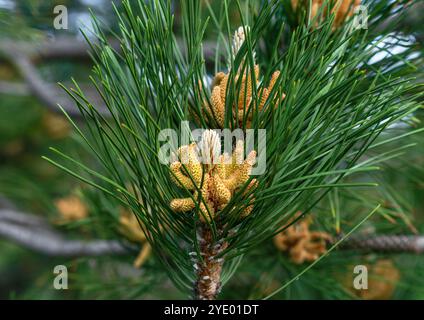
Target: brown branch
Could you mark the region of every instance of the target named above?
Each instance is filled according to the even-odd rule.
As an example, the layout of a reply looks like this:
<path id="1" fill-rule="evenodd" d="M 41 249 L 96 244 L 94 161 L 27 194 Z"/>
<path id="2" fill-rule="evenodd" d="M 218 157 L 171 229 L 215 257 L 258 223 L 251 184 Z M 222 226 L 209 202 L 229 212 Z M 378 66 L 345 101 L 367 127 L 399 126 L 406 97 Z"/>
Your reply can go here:
<path id="1" fill-rule="evenodd" d="M 200 245 L 201 259 L 197 259 L 195 263 L 196 275 L 196 281 L 194 285 L 194 298 L 198 300 L 215 300 L 217 297 L 221 289 L 221 275 L 224 259 L 218 256 L 229 244 L 225 242 L 214 243 L 212 233 L 209 226 L 203 224 L 200 228 L 200 240 L 199 238 Z"/>
<path id="2" fill-rule="evenodd" d="M 413 253 L 420 254 L 424 253 L 424 236 L 418 235 L 411 236 L 405 235 L 382 235 L 378 236 L 354 236 L 347 239 L 340 244 L 340 248 L 346 250 L 354 250 L 375 252 L 396 253 Z"/>
<path id="3" fill-rule="evenodd" d="M 113 240 L 93 240 L 87 241 L 66 239 L 63 235 L 51 227 L 49 223 L 42 217 L 18 211 L 7 199 L 0 197 L 0 236 L 6 239 L 44 255 L 74 257 L 109 255 L 121 255 L 132 254 L 138 251 L 138 247 Z M 221 282 L 221 275 L 224 259 L 218 256 L 229 244 L 220 242 L 214 243 L 211 231 L 207 226 L 201 226 L 199 240 L 202 259 L 195 259 L 196 279 L 194 287 L 194 295 L 196 299 L 215 299 L 220 292 Z M 356 250 L 362 252 L 406 253 L 424 254 L 424 236 L 420 235 L 411 236 L 403 235 L 388 235 L 374 236 L 364 235 L 350 237 L 344 240 L 338 247 L 342 250 Z M 330 244 L 336 243 L 341 237 L 341 235 L 332 240 Z"/>

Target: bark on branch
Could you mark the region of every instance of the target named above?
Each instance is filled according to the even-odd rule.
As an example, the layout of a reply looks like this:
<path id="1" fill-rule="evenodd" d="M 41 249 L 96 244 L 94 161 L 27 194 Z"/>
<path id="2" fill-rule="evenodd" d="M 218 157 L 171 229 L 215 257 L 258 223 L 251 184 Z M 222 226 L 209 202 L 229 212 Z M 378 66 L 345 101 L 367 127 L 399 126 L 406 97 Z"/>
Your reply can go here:
<path id="1" fill-rule="evenodd" d="M 119 255 L 130 254 L 138 250 L 130 245 L 125 245 L 119 241 L 109 240 L 93 240 L 87 241 L 67 239 L 57 231 L 50 227 L 48 223 L 40 217 L 30 214 L 17 211 L 13 209 L 0 209 L 0 236 L 6 239 L 25 247 L 46 255 L 53 256 L 80 257 L 87 256 L 114 255 Z"/>
<path id="2" fill-rule="evenodd" d="M 59 59 L 63 60 L 70 59 L 89 60 L 88 46 L 85 42 L 63 38 L 52 42 L 43 42 L 40 44 L 22 42 L 4 41 L 0 42 L 0 57 L 4 59 L 9 63 L 17 70 L 24 80 L 24 84 L 9 83 L 2 81 L 0 84 L 0 90 L 5 93 L 12 93 L 15 91 L 5 91 L 13 89 L 20 95 L 26 94 L 28 91 L 36 97 L 50 110 L 54 112 L 62 113 L 57 104 L 60 104 L 68 114 L 74 117 L 79 117 L 81 114 L 74 102 L 65 92 L 56 85 L 43 81 L 36 68 L 36 64 L 43 60 Z M 87 97 L 92 103 L 98 107 L 98 112 L 106 116 L 110 114 L 97 92 L 92 90 L 87 92 Z M 118 44 L 112 44 L 114 47 Z"/>
<path id="3" fill-rule="evenodd" d="M 354 236 L 347 239 L 340 244 L 340 248 L 345 250 L 349 249 L 353 250 L 375 252 L 398 253 L 413 253 L 420 254 L 424 253 L 424 236 L 418 235 L 408 236 L 410 235 L 381 235 L 379 236 Z"/>
<path id="4" fill-rule="evenodd" d="M 217 297 L 221 289 L 221 276 L 224 259 L 217 256 L 229 245 L 225 242 L 221 242 L 213 243 L 213 236 L 209 226 L 205 225 L 201 225 L 199 233 L 200 237 L 199 241 L 200 245 L 201 259 L 197 259 L 195 263 L 196 275 L 196 281 L 194 285 L 194 298 L 197 300 L 215 300 Z"/>
<path id="5" fill-rule="evenodd" d="M 112 240 L 92 240 L 88 241 L 67 239 L 50 225 L 44 218 L 17 210 L 7 199 L 0 197 L 0 237 L 11 241 L 42 254 L 54 256 L 80 257 L 85 256 L 116 255 L 132 254 L 138 251 L 137 246 Z M 194 261 L 197 272 L 197 281 L 195 285 L 195 298 L 200 299 L 214 299 L 219 292 L 220 288 L 220 278 L 224 259 L 216 257 L 226 248 L 227 243 L 220 243 L 212 244 L 212 234 L 207 228 L 200 228 L 200 243 L 203 260 Z M 424 235 L 383 235 L 375 236 L 366 235 L 350 237 L 344 240 L 338 247 L 342 250 L 355 250 L 362 252 L 407 253 L 424 254 Z M 334 238 L 334 243 L 341 238 Z"/>

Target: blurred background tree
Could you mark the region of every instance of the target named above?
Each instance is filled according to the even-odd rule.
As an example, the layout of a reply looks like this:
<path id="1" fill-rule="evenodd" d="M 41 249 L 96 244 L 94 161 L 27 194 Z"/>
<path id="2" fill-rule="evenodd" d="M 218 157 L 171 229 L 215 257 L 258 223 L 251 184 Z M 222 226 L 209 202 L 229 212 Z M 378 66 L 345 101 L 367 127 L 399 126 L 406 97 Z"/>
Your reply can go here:
<path id="1" fill-rule="evenodd" d="M 64 116 L 38 93 L 29 76 L 22 73 L 21 66 L 10 55 L 26 54 L 53 100 L 66 99 L 65 94 L 55 87 L 56 81 L 68 84 L 71 77 L 88 86 L 88 74 L 92 68 L 79 28 L 89 33 L 92 29 L 89 8 L 93 10 L 97 18 L 109 28 L 110 36 L 118 30 L 118 21 L 109 0 L 49 1 L 45 0 L 29 1 L 0 0 L 0 206 L 3 210 L 0 221 L 6 228 L 22 224 L 8 218 L 5 210 L 30 213 L 30 217 L 25 222 L 33 230 L 38 230 L 38 222 L 30 222 L 33 216 L 43 218 L 40 229 L 59 234 L 69 241 L 101 239 L 108 241 L 124 240 L 125 245 L 106 255 L 72 254 L 64 257 L 51 252 L 47 254 L 32 246 L 0 238 L 0 298 L 22 299 L 145 298 L 185 298 L 166 277 L 166 273 L 154 258 L 144 259 L 141 267 L 133 267 L 146 243 L 139 234 L 129 237 L 132 221 L 123 222 L 119 205 L 70 177 L 41 158 L 51 145 L 83 159 L 88 157 Z M 287 252 L 280 252 L 271 239 L 266 245 L 250 253 L 243 261 L 238 272 L 222 293 L 222 298 L 261 298 L 271 294 L 273 298 L 298 299 L 330 298 L 335 299 L 391 299 L 424 299 L 423 267 L 424 256 L 409 253 L 371 252 L 337 249 L 303 274 L 309 263 L 295 264 Z M 422 132 L 409 134 L 422 127 L 423 112 L 419 109 L 414 115 L 386 134 L 385 138 L 406 135 L 404 139 L 381 146 L 365 157 L 371 158 L 382 154 L 381 170 L 370 177 L 369 173 L 355 174 L 354 181 L 379 181 L 379 186 L 373 189 L 357 190 L 338 188 L 328 194 L 313 210 L 311 229 L 336 234 L 350 229 L 378 204 L 382 207 L 362 225 L 362 234 L 424 235 L 424 145 Z M 385 57 L 376 57 L 390 74 L 413 74 L 422 83 L 423 59 L 422 54 L 423 28 L 421 19 L 412 13 L 421 11 L 415 9 L 400 17 Z M 370 5 L 375 17 L 382 17 L 377 28 L 369 33 L 370 38 L 393 33 L 392 27 L 384 24 L 388 17 L 394 16 L 390 0 L 363 1 Z M 272 65 L 276 50 L 285 50 L 288 40 L 276 49 L 273 40 L 282 21 L 270 21 L 265 37 L 259 45 L 261 63 Z M 360 264 L 370 266 L 370 290 L 364 295 L 351 288 L 354 266 Z M 70 290 L 62 291 L 52 289 L 53 267 L 60 264 L 67 264 L 70 274 Z M 53 8 L 58 4 L 67 6 L 69 14 L 69 30 L 55 30 L 53 26 Z M 40 56 L 39 49 L 61 40 L 78 50 L 73 54 L 51 51 Z M 232 31 L 241 24 L 239 8 L 234 0 L 229 3 Z M 202 11 L 205 17 L 220 10 L 220 1 L 202 1 Z M 205 51 L 211 50 L 212 55 L 207 62 L 208 73 L 213 74 L 221 68 L 214 64 L 215 54 L 205 43 Z M 174 4 L 176 18 L 175 32 L 180 35 L 183 31 L 179 6 Z M 211 22 L 205 32 L 207 40 L 214 42 L 219 33 Z M 289 9 L 280 16 L 288 24 L 297 24 Z M 242 10 L 250 10 L 254 1 L 241 1 Z M 393 155 L 389 153 L 395 149 L 400 150 Z M 286 1 L 287 9 L 291 1 Z"/>

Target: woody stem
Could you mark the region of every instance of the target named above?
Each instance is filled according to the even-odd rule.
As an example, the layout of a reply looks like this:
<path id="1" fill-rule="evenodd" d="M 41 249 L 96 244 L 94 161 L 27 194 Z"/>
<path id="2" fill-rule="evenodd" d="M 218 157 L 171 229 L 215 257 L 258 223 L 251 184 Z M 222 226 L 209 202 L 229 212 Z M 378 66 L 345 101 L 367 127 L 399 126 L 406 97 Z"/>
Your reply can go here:
<path id="1" fill-rule="evenodd" d="M 200 228 L 200 249 L 203 259 L 199 259 L 197 263 L 196 276 L 196 281 L 194 285 L 194 299 L 199 300 L 213 300 L 217 298 L 221 288 L 221 275 L 224 259 L 216 257 L 228 246 L 228 242 L 214 242 L 213 236 L 209 226 L 203 223 Z"/>

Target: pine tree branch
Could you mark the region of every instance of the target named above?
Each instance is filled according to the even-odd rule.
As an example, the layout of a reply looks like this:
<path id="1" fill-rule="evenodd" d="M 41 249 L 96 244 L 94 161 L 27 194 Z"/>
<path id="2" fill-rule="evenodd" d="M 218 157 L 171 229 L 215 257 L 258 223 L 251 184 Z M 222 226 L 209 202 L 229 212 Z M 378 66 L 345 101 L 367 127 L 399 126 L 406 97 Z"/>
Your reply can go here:
<path id="1" fill-rule="evenodd" d="M 44 81 L 39 75 L 35 65 L 42 61 L 59 60 L 63 61 L 69 59 L 89 62 L 91 58 L 89 54 L 89 47 L 87 43 L 73 38 L 60 38 L 53 41 L 43 41 L 37 44 L 30 42 L 4 40 L 0 42 L 0 58 L 3 58 L 15 68 L 23 78 L 24 83 L 20 83 L 4 81 L 0 81 L 0 93 L 16 95 L 20 96 L 32 94 L 51 111 L 62 114 L 62 112 L 58 106 L 61 105 L 68 114 L 73 117 L 82 117 L 81 113 L 75 105 L 74 101 L 62 90 L 58 86 Z M 88 88 L 84 92 L 92 104 L 96 106 L 100 114 L 107 117 L 111 115 L 110 114 L 97 92 Z M 204 54 L 210 58 L 215 56 L 214 50 L 215 44 L 211 42 L 207 42 L 204 46 Z M 109 43 L 112 48 L 120 53 L 120 46 L 118 41 L 112 39 Z M 182 45 L 182 40 L 178 40 Z"/>
<path id="2" fill-rule="evenodd" d="M 19 212 L 14 209 L 0 209 L 0 222 L 5 222 L 14 224 L 18 224 L 23 226 L 42 227 L 46 227 L 47 225 L 46 221 L 40 217 L 31 214 L 23 213 Z"/>
<path id="3" fill-rule="evenodd" d="M 41 102 L 50 110 L 57 113 L 63 113 L 57 105 L 61 105 L 68 114 L 74 117 L 78 117 L 82 116 L 75 104 L 58 86 L 54 87 L 50 84 L 45 82 L 39 75 L 35 66 L 28 57 L 17 52 L 14 53 L 10 52 L 8 59 L 12 64 L 16 68 L 23 78 L 27 86 L 26 88 Z M 97 94 L 91 91 L 90 101 L 91 101 L 98 106 L 98 111 L 103 115 L 109 115 L 109 112 L 103 104 Z M 20 87 L 18 93 L 22 94 L 22 87 Z M 10 85 L 5 88 L 7 89 L 11 89 Z"/>
<path id="4" fill-rule="evenodd" d="M 0 81 L 0 94 L 4 94 L 16 96 L 27 96 L 31 94 L 31 93 L 28 87 L 25 83 L 15 82 L 4 81 Z"/>
<path id="5" fill-rule="evenodd" d="M 24 213 L 11 209 L 0 209 L 0 236 L 4 238 L 12 241 L 22 246 L 43 254 L 51 256 L 81 257 L 86 256 L 117 255 L 122 255 L 129 254 L 137 250 L 130 245 L 125 245 L 118 241 L 110 240 L 93 240 L 87 241 L 66 239 L 58 232 L 51 228 L 45 220 L 32 214 Z"/>
<path id="6" fill-rule="evenodd" d="M 61 234 L 51 228 L 46 220 L 35 215 L 21 212 L 14 209 L 4 209 L 0 210 L 0 236 L 11 241 L 45 255 L 75 257 L 109 255 L 121 255 L 130 254 L 138 250 L 129 245 L 123 245 L 120 241 L 98 240 L 83 241 L 65 239 Z M 350 237 L 340 244 L 340 250 L 357 250 L 362 252 L 411 253 L 424 254 L 424 236 L 420 235 L 413 236 L 399 235 L 363 236 Z M 223 260 L 213 258 L 224 248 L 210 247 L 209 242 L 210 234 L 203 232 L 201 238 L 206 240 L 202 244 L 201 249 L 204 254 L 204 263 L 198 262 L 197 281 L 195 285 L 195 299 L 209 299 L 215 297 L 219 293 L 221 272 Z"/>
<path id="7" fill-rule="evenodd" d="M 70 59 L 89 60 L 88 45 L 82 41 L 77 41 L 73 39 L 64 38 L 51 42 L 42 42 L 38 45 L 33 43 L 23 42 L 16 42 L 9 40 L 0 41 L 0 57 L 4 59 L 13 66 L 17 70 L 24 80 L 25 84 L 20 84 L 4 82 L 0 83 L 0 91 L 5 93 L 22 95 L 28 92 L 33 94 L 37 98 L 50 110 L 57 113 L 63 113 L 58 106 L 59 103 L 68 114 L 74 117 L 80 117 L 81 113 L 76 106 L 74 101 L 62 90 L 58 87 L 44 81 L 40 76 L 36 68 L 36 64 L 44 60 L 61 59 L 59 60 Z M 96 91 L 91 90 L 87 92 L 90 101 L 98 107 L 98 111 L 103 115 L 110 115 Z"/>
<path id="8" fill-rule="evenodd" d="M 413 253 L 420 254 L 424 253 L 424 236 L 420 235 L 411 236 L 405 235 L 383 235 L 379 236 L 355 236 L 347 239 L 340 244 L 340 248 L 346 250 L 354 250 L 374 252 L 395 253 Z"/>

